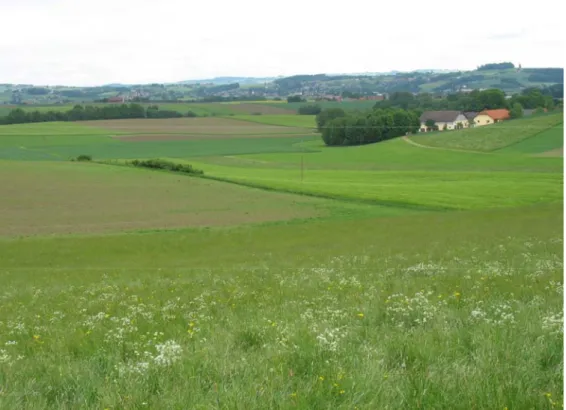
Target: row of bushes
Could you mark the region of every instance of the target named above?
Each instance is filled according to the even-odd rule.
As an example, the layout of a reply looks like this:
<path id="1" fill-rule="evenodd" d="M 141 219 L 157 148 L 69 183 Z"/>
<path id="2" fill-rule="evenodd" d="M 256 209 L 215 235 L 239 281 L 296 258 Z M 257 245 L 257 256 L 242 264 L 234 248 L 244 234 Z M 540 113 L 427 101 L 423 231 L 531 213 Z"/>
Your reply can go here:
<path id="1" fill-rule="evenodd" d="M 5 116 L 0 118 L 0 124 L 14 124 L 44 122 L 59 121 L 75 121 L 98 120 L 116 119 L 139 118 L 161 118 L 194 117 L 198 116 L 194 112 L 190 111 L 185 115 L 176 111 L 168 110 L 159 110 L 159 107 L 155 105 L 145 108 L 139 104 L 132 103 L 128 104 L 97 106 L 89 105 L 84 106 L 80 105 L 75 105 L 72 109 L 65 111 L 26 111 L 20 108 L 13 109 Z"/>
<path id="2" fill-rule="evenodd" d="M 131 166 L 148 168 L 153 169 L 161 169 L 170 171 L 196 175 L 202 175 L 205 173 L 201 170 L 193 168 L 191 164 L 182 164 L 174 163 L 170 161 L 161 159 L 153 159 L 143 160 L 133 159 L 135 160 L 125 162 L 126 164 Z M 92 156 L 90 155 L 83 154 L 71 159 L 71 161 L 76 162 L 88 162 L 92 161 Z"/>
<path id="3" fill-rule="evenodd" d="M 398 109 L 377 109 L 364 112 L 345 112 L 340 109 L 329 109 L 321 111 L 316 118 L 318 130 L 322 133 L 322 138 L 325 144 L 329 146 L 357 145 L 378 142 L 417 132 L 421 123 L 417 112 Z"/>
<path id="4" fill-rule="evenodd" d="M 153 169 L 161 169 L 170 171 L 183 173 L 195 175 L 202 175 L 205 173 L 201 170 L 193 168 L 191 164 L 180 164 L 172 162 L 167 160 L 160 159 L 156 159 L 140 160 L 136 159 L 131 161 L 126 162 L 126 164 L 131 166 L 148 168 Z"/>

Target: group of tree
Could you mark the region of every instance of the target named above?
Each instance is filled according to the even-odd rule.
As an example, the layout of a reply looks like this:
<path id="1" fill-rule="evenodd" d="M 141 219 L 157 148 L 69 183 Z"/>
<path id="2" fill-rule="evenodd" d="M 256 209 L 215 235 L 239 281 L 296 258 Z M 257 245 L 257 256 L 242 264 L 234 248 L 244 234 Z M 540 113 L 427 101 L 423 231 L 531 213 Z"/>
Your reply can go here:
<path id="1" fill-rule="evenodd" d="M 504 108 L 511 109 L 515 103 L 519 103 L 526 109 L 534 109 L 538 107 L 549 109 L 553 109 L 556 103 L 558 98 L 562 98 L 562 85 L 556 85 L 544 89 L 535 88 L 528 88 L 508 99 L 503 91 L 498 89 L 474 90 L 468 93 L 458 92 L 441 97 L 437 97 L 429 93 L 414 94 L 409 92 L 397 92 L 390 94 L 388 99 L 376 102 L 375 108 L 400 108 L 408 110 L 426 111 L 427 110 L 449 110 L 472 111 L 478 112 L 487 109 L 495 109 Z"/>
<path id="2" fill-rule="evenodd" d="M 544 68 L 528 69 L 528 68 L 523 71 L 530 74 L 528 80 L 532 82 L 553 83 L 564 83 L 564 68 Z"/>
<path id="3" fill-rule="evenodd" d="M 346 112 L 340 109 L 333 108 L 323 110 L 316 116 L 317 126 L 322 135 L 323 142 L 329 146 L 359 145 L 378 142 L 416 132 L 419 128 L 420 122 L 417 112 L 407 110 L 390 108 L 386 109 L 375 109 L 365 112 Z"/>
<path id="4" fill-rule="evenodd" d="M 72 109 L 65 111 L 57 111 L 53 110 L 47 111 L 27 111 L 20 108 L 13 109 L 5 116 L 0 118 L 0 124 L 14 124 L 57 121 L 77 121 L 134 118 L 170 118 L 183 117 L 184 115 L 176 111 L 166 110 L 160 110 L 157 105 L 150 106 L 146 109 L 142 105 L 131 103 L 132 104 L 109 105 L 100 106 L 86 105 L 75 105 Z M 195 116 L 190 111 L 186 116 Z"/>
<path id="5" fill-rule="evenodd" d="M 514 64 L 511 62 L 504 62 L 500 63 L 494 63 L 486 64 L 482 65 L 477 68 L 478 71 L 491 70 L 496 70 L 511 69 L 515 68 Z"/>

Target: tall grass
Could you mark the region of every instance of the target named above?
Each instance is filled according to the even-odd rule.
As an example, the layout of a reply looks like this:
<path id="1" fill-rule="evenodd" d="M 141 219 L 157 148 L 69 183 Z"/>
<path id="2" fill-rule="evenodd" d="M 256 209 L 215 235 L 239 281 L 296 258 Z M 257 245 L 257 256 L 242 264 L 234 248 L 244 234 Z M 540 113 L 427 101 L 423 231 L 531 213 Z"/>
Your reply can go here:
<path id="1" fill-rule="evenodd" d="M 21 240 L 3 269 L 0 318 L 0 407 L 33 409 L 110 408 L 247 408 L 311 408 L 364 409 L 387 408 L 481 409 L 558 408 L 562 399 L 563 329 L 562 239 L 558 229 L 552 229 L 551 212 L 504 217 L 487 229 L 487 214 L 438 217 L 412 217 L 415 239 L 408 238 L 410 219 L 403 222 L 305 225 L 301 230 L 306 236 L 291 246 L 298 227 L 269 227 L 230 231 L 131 235 L 105 238 Z M 0 253 L 3 257 L 17 245 L 9 243 Z M 502 232 L 501 228 L 512 221 L 520 225 Z M 424 226 L 437 229 L 427 240 Z M 101 248 L 109 258 L 99 258 Z"/>

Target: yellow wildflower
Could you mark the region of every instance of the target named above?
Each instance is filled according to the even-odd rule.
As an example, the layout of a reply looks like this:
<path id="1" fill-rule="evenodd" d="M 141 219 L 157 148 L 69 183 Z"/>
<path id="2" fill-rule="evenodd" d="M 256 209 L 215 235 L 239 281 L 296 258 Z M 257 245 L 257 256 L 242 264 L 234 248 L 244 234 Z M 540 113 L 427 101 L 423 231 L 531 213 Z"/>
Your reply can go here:
<path id="1" fill-rule="evenodd" d="M 320 381 L 324 381 L 324 377 L 323 376 L 319 376 L 318 378 Z"/>
<path id="2" fill-rule="evenodd" d="M 363 318 L 364 317 L 364 313 L 361 312 L 357 314 L 358 317 Z"/>
<path id="3" fill-rule="evenodd" d="M 293 394 L 292 392 L 290 396 L 294 398 L 297 397 L 297 393 L 295 391 Z"/>
<path id="4" fill-rule="evenodd" d="M 343 394 L 345 393 L 345 390 L 339 390 L 341 391 L 338 393 Z"/>

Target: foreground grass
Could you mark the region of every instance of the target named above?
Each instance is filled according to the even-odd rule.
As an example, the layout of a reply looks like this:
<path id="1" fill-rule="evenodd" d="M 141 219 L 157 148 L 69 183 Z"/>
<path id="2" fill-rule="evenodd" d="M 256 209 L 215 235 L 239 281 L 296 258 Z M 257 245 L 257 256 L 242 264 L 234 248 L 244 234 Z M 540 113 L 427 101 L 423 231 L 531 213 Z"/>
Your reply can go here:
<path id="1" fill-rule="evenodd" d="M 0 303 L 0 408 L 113 408 L 292 408 L 383 409 L 412 408 L 480 409 L 552 408 L 562 400 L 562 214 L 559 206 L 539 206 L 507 211 L 482 211 L 373 220 L 311 222 L 300 227 L 282 225 L 219 230 L 166 232 L 78 238 L 42 238 L 0 242 L 1 277 Z"/>
<path id="2" fill-rule="evenodd" d="M 537 135 L 563 122 L 563 113 L 552 114 L 503 122 L 496 124 L 468 129 L 446 132 L 440 132 L 428 134 L 419 134 L 409 137 L 414 141 L 420 144 L 435 147 L 488 152 L 500 149 L 526 139 Z"/>

